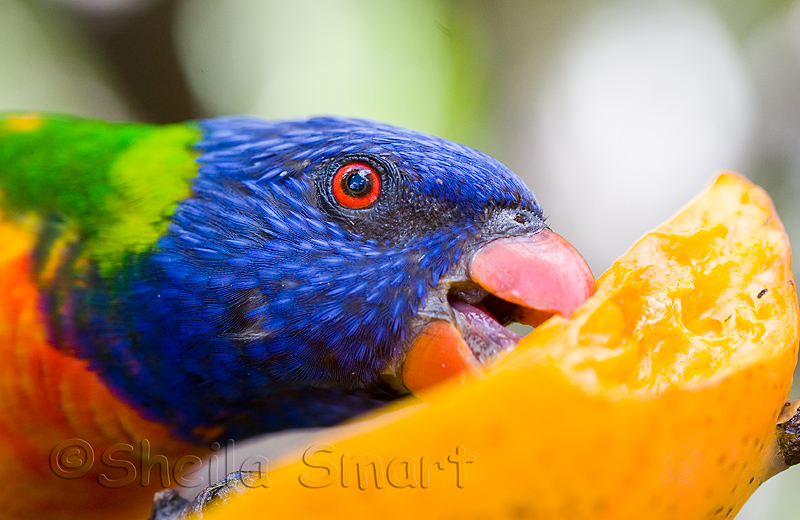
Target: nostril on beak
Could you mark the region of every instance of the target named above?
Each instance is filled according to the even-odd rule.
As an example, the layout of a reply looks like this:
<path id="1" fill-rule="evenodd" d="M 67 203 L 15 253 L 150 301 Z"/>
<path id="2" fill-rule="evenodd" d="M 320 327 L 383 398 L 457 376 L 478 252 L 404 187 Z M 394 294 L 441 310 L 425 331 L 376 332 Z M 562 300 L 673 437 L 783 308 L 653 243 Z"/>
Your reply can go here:
<path id="1" fill-rule="evenodd" d="M 530 222 L 530 220 L 529 216 L 525 213 L 519 212 L 514 217 L 514 219 L 517 223 L 522 224 L 526 224 Z"/>

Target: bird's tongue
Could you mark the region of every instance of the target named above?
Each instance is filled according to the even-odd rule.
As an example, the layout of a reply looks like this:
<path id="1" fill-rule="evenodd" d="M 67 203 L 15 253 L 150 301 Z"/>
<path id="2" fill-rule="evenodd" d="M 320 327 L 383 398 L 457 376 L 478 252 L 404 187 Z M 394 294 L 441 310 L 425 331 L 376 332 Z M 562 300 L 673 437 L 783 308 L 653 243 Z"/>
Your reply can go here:
<path id="1" fill-rule="evenodd" d="M 475 306 L 459 300 L 453 300 L 451 305 L 455 312 L 457 326 L 464 342 L 468 344 L 479 362 L 484 365 L 495 359 L 500 352 L 513 350 L 522 337 L 505 327 L 481 305 Z"/>
<path id="2" fill-rule="evenodd" d="M 594 278 L 584 259 L 568 242 L 547 228 L 534 235 L 499 239 L 486 244 L 474 254 L 470 264 L 470 274 L 473 281 L 498 298 L 517 305 L 516 317 L 519 321 L 536 326 L 555 312 L 568 317 L 594 292 Z M 495 360 L 501 352 L 512 350 L 521 338 L 507 329 L 481 305 L 472 305 L 459 300 L 450 301 L 455 315 L 455 324 L 438 320 L 427 325 L 411 346 L 404 361 L 402 374 L 403 382 L 413 393 L 454 376 L 483 373 L 483 367 Z"/>

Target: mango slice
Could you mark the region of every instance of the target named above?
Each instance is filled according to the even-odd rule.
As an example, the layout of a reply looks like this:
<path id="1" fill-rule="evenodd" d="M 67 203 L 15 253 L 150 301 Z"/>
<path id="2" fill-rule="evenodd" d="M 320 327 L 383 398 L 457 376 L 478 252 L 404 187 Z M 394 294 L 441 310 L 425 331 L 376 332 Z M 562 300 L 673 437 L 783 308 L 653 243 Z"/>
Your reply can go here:
<path id="1" fill-rule="evenodd" d="M 742 178 L 728 173 L 669 222 L 641 239 L 599 279 L 597 292 L 568 320 L 556 316 L 534 331 L 487 379 L 466 385 L 444 384 L 425 397 L 430 403 L 397 420 L 386 417 L 347 439 L 323 438 L 295 460 L 269 470 L 253 489 L 211 512 L 214 519 L 268 518 L 404 518 L 715 519 L 731 518 L 761 482 L 794 461 L 786 454 L 797 446 L 798 419 L 795 406 L 782 415 L 798 353 L 798 312 L 788 239 L 766 193 Z"/>

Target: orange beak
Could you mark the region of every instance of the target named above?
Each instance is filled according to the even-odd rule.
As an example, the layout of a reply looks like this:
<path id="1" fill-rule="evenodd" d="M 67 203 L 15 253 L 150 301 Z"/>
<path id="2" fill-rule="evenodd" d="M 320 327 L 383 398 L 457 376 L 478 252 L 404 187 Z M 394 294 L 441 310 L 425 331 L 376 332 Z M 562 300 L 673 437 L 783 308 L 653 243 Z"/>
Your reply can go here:
<path id="1" fill-rule="evenodd" d="M 545 228 L 533 235 L 497 239 L 480 248 L 470 260 L 469 271 L 472 281 L 490 294 L 516 307 L 515 317 L 518 321 L 536 326 L 554 313 L 569 317 L 595 290 L 594 278 L 588 265 L 575 248 L 560 236 Z M 488 355 L 481 350 L 494 339 L 513 348 L 520 338 L 503 327 L 480 304 L 474 306 L 458 301 L 453 308 L 462 315 L 460 330 L 455 324 L 442 320 L 436 320 L 426 325 L 411 345 L 403 363 L 402 376 L 404 385 L 414 393 L 450 378 L 484 374 L 484 364 L 497 358 L 496 351 Z"/>

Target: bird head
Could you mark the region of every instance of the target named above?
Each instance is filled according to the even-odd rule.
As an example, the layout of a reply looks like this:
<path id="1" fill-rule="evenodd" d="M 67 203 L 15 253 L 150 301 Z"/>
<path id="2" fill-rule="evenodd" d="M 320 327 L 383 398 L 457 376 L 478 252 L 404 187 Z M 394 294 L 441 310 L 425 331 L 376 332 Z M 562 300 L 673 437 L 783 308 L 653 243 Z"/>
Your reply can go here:
<path id="1" fill-rule="evenodd" d="M 367 388 L 388 377 L 415 391 L 457 374 L 475 372 L 515 346 L 520 337 L 503 327 L 513 320 L 534 324 L 555 313 L 569 316 L 594 290 L 594 277 L 576 250 L 547 227 L 539 203 L 522 181 L 497 160 L 470 148 L 446 140 L 369 121 L 335 118 L 272 122 L 249 118 L 220 118 L 200 122 L 206 137 L 198 144 L 200 175 L 194 180 L 192 196 L 181 203 L 172 220 L 168 237 L 160 242 L 166 264 L 181 256 L 180 268 L 170 271 L 184 281 L 213 288 L 215 303 L 206 305 L 206 325 L 235 339 L 244 358 L 271 379 L 297 386 Z"/>

